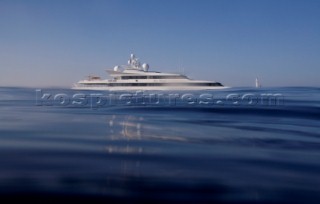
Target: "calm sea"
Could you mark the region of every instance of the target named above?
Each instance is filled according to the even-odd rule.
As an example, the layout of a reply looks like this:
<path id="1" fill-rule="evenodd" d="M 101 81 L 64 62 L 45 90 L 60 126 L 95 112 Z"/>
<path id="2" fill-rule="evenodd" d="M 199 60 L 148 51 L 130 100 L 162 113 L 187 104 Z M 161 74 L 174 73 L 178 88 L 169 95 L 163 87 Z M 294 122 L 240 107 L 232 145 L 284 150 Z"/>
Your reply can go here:
<path id="1" fill-rule="evenodd" d="M 0 92 L 0 197 L 14 200 L 18 198 L 32 201 L 49 199 L 64 202 L 75 200 L 93 202 L 119 202 L 138 203 L 145 202 L 160 203 L 164 202 L 179 203 L 320 203 L 320 88 L 304 88 L 300 87 L 280 88 L 236 88 L 217 91 L 114 93 L 116 92 L 77 91 L 66 89 L 38 89 L 1 87 Z"/>

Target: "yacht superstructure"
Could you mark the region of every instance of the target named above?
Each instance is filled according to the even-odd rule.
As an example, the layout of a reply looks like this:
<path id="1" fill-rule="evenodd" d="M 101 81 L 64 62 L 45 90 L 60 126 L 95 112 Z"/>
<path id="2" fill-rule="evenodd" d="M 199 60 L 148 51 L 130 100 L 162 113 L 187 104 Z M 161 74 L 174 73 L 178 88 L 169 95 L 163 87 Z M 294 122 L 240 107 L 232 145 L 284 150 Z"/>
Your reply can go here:
<path id="1" fill-rule="evenodd" d="M 198 80 L 189 79 L 186 75 L 182 74 L 170 73 L 157 72 L 153 71 L 149 71 L 149 65 L 145 63 L 141 64 L 134 54 L 131 54 L 130 58 L 128 61 L 128 65 L 116 66 L 112 69 L 107 71 L 111 78 L 109 79 L 102 79 L 96 76 L 89 76 L 86 80 L 81 80 L 73 86 L 73 89 L 92 90 L 103 90 L 118 91 L 141 90 L 197 90 L 212 89 L 216 89 L 227 88 L 218 82 Z"/>

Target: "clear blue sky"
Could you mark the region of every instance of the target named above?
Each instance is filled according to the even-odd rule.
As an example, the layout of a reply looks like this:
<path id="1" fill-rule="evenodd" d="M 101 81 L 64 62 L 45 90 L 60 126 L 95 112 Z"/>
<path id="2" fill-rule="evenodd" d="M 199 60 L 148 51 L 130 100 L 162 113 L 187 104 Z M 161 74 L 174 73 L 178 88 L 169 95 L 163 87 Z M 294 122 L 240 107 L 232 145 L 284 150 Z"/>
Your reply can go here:
<path id="1" fill-rule="evenodd" d="M 253 86 L 255 77 L 258 76 L 264 86 L 320 86 L 320 1 L 316 0 L 173 0 L 116 0 L 112 1 L 92 0 L 35 0 L 0 0 L 0 86 L 70 86 L 75 82 L 89 74 L 96 74 L 106 77 L 105 69 L 126 63 L 130 53 L 134 53 L 144 62 L 148 62 L 152 70 L 176 72 L 183 69 L 193 78 L 219 81 L 228 86 Z"/>

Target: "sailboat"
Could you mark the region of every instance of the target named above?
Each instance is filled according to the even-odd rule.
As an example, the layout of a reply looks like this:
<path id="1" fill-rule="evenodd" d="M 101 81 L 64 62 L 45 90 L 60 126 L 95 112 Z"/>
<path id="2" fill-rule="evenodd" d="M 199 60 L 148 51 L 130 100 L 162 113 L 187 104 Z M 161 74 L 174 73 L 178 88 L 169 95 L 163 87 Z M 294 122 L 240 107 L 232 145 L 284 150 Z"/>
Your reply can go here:
<path id="1" fill-rule="evenodd" d="M 257 77 L 255 80 L 255 87 L 257 88 L 261 88 L 261 85 Z"/>

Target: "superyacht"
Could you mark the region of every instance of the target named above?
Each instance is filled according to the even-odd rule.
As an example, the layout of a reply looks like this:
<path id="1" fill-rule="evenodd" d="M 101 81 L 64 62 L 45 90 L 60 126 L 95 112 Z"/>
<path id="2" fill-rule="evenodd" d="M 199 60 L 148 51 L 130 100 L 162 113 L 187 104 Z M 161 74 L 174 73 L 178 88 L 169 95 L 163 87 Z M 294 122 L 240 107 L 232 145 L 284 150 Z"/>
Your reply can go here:
<path id="1" fill-rule="evenodd" d="M 88 76 L 88 78 L 80 81 L 73 85 L 72 89 L 91 90 L 102 90 L 119 91 L 142 90 L 203 90 L 220 89 L 227 88 L 220 83 L 212 81 L 195 80 L 188 78 L 185 74 L 171 73 L 166 73 L 153 71 L 149 71 L 149 65 L 145 63 L 141 64 L 134 54 L 131 54 L 130 58 L 128 61 L 128 65 L 115 66 L 114 68 L 106 71 L 110 75 L 110 79 L 102 79 L 97 76 Z"/>

